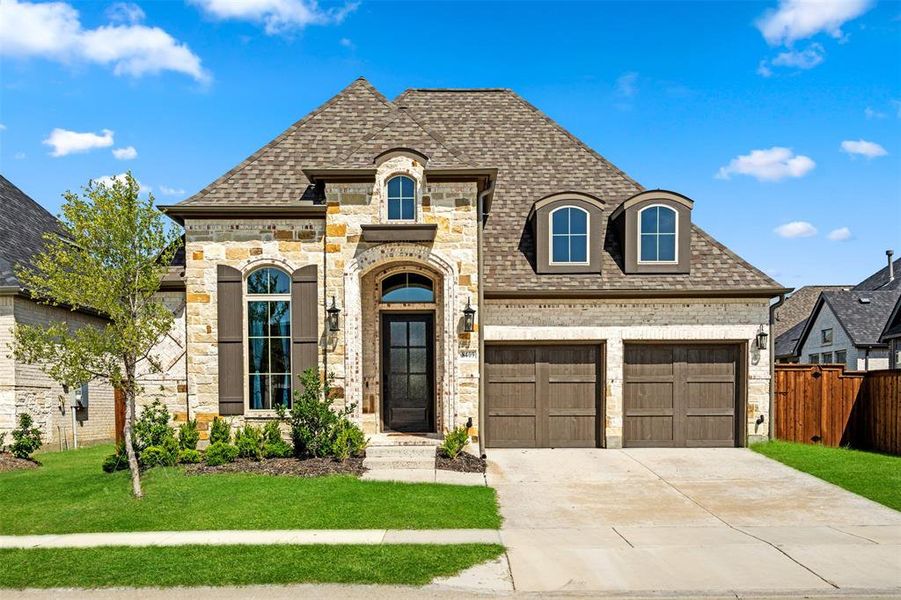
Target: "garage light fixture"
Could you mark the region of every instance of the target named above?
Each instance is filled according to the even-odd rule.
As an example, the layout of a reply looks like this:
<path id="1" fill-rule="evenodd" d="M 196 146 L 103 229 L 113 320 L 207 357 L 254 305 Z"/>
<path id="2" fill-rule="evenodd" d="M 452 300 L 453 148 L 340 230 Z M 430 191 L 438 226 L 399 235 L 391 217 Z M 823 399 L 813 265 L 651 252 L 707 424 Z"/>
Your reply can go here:
<path id="1" fill-rule="evenodd" d="M 761 325 L 756 336 L 755 342 L 757 350 L 765 350 L 767 347 L 768 335 L 764 329 L 763 325 Z"/>

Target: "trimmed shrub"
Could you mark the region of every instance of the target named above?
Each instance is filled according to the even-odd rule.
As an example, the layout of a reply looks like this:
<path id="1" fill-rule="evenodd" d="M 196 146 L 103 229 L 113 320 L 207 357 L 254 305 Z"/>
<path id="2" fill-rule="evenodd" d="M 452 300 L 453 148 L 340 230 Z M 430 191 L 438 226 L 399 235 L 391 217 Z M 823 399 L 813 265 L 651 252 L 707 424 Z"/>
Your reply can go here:
<path id="1" fill-rule="evenodd" d="M 334 457 L 342 461 L 352 456 L 358 456 L 363 453 L 367 444 L 364 434 L 361 429 L 344 417 L 336 426 L 330 454 Z"/>
<path id="2" fill-rule="evenodd" d="M 167 438 L 174 438 L 174 430 L 169 426 L 170 416 L 164 405 L 158 400 L 154 400 L 151 405 L 144 408 L 140 415 L 135 421 L 133 429 L 133 442 L 136 451 L 140 455 L 144 448 L 151 446 L 162 446 Z"/>
<path id="3" fill-rule="evenodd" d="M 5 447 L 5 443 L 7 432 L 3 432 L 1 433 L 0 434 L 0 452 L 3 452 Z"/>
<path id="4" fill-rule="evenodd" d="M 300 377 L 300 389 L 294 392 L 294 401 L 287 418 L 291 428 L 291 438 L 295 456 L 300 457 L 335 457 L 338 450 L 345 459 L 348 453 L 360 453 L 365 446 L 365 437 L 361 429 L 346 418 L 354 411 L 355 405 L 349 405 L 339 410 L 334 409 L 329 398 L 331 376 L 323 383 L 320 379 L 318 371 L 309 368 Z M 341 444 L 337 440 L 339 434 L 342 438 Z M 280 410 L 280 415 L 284 415 L 284 410 Z"/>
<path id="5" fill-rule="evenodd" d="M 264 444 L 276 444 L 283 441 L 283 438 L 280 426 L 280 420 L 270 420 L 264 425 L 262 433 L 264 442 Z"/>
<path id="6" fill-rule="evenodd" d="M 182 450 L 196 450 L 200 436 L 196 418 L 181 424 L 178 430 L 178 438 L 179 448 Z"/>
<path id="7" fill-rule="evenodd" d="M 195 449 L 181 449 L 178 454 L 178 464 L 196 464 L 201 462 L 203 458 L 201 453 Z"/>
<path id="8" fill-rule="evenodd" d="M 288 458 L 293 456 L 293 447 L 282 439 L 275 442 L 264 441 L 262 452 L 262 456 L 265 458 Z"/>
<path id="9" fill-rule="evenodd" d="M 468 430 L 466 426 L 460 426 L 450 431 L 447 431 L 443 441 L 439 448 L 443 454 L 454 460 L 463 450 L 469 442 Z"/>
<path id="10" fill-rule="evenodd" d="M 124 444 L 119 443 L 116 447 L 116 452 L 106 457 L 102 464 L 103 471 L 107 473 L 112 473 L 121 470 L 126 470 L 129 468 L 127 455 Z"/>
<path id="11" fill-rule="evenodd" d="M 173 435 L 164 439 L 161 445 L 157 446 L 155 445 L 144 448 L 140 454 L 140 462 L 143 467 L 148 468 L 159 466 L 175 466 L 178 460 L 179 452 L 178 444 Z"/>
<path id="12" fill-rule="evenodd" d="M 236 429 L 234 438 L 235 446 L 238 450 L 239 457 L 252 459 L 258 461 L 262 459 L 263 439 L 261 430 L 250 424 L 245 424 L 243 428 Z"/>
<path id="13" fill-rule="evenodd" d="M 231 426 L 229 422 L 217 416 L 212 422 L 210 429 L 210 433 L 209 440 L 211 445 L 218 443 L 229 444 L 231 439 Z"/>
<path id="14" fill-rule="evenodd" d="M 38 449 L 42 446 L 41 433 L 39 428 L 34 426 L 32 416 L 26 413 L 20 413 L 18 421 L 18 427 L 12 431 L 13 442 L 10 446 L 10 452 L 19 459 L 28 459 Z"/>
<path id="15" fill-rule="evenodd" d="M 209 466 L 217 466 L 228 463 L 234 462 L 238 455 L 238 447 L 220 441 L 210 445 L 207 449 L 204 458 L 204 462 Z"/>

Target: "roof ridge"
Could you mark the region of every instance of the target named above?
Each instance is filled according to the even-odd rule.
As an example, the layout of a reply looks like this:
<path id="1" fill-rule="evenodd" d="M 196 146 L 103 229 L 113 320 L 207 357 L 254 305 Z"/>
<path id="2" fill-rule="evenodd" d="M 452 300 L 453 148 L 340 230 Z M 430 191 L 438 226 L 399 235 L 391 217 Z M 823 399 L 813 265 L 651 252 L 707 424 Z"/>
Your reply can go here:
<path id="1" fill-rule="evenodd" d="M 226 181 L 261 158 L 265 152 L 276 146 L 289 136 L 314 119 L 356 87 L 361 87 L 371 93 L 380 101 L 392 108 L 396 108 L 388 99 L 374 88 L 362 75 L 343 88 L 336 94 L 321 104 L 284 130 L 272 140 L 258 149 L 240 163 L 196 193 L 176 204 L 184 205 L 195 201 L 210 193 L 213 189 Z"/>
<path id="2" fill-rule="evenodd" d="M 516 93 L 510 88 L 497 87 L 475 88 L 437 88 L 417 87 L 408 88 L 394 99 L 395 102 L 409 92 L 439 92 L 462 93 L 501 92 Z"/>
<path id="3" fill-rule="evenodd" d="M 430 128 L 427 127 L 417 118 L 415 110 L 405 107 L 401 110 L 418 126 L 437 142 L 457 158 L 471 166 L 473 162 L 466 153 L 456 148 L 445 139 Z"/>

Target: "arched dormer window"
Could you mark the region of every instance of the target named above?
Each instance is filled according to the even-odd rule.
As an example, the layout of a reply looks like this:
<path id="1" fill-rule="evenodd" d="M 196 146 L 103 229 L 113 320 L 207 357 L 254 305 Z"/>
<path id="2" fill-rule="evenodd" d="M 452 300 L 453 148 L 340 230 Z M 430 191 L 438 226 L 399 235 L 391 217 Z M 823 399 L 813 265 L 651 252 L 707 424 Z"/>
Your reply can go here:
<path id="1" fill-rule="evenodd" d="M 552 210 L 549 217 L 551 222 L 550 232 L 551 260 L 551 264 L 587 264 L 589 260 L 589 214 L 585 209 L 575 206 L 562 206 Z"/>
<path id="2" fill-rule="evenodd" d="M 381 302 L 388 303 L 429 303 L 434 302 L 434 285 L 432 279 L 417 273 L 405 272 L 396 274 L 386 277 L 381 283 Z"/>
<path id="3" fill-rule="evenodd" d="M 387 185 L 387 213 L 389 221 L 400 220 L 411 221 L 415 219 L 416 196 L 415 192 L 416 188 L 415 182 L 412 178 L 402 175 L 398 175 L 388 180 Z"/>
<path id="4" fill-rule="evenodd" d="M 650 262 L 671 263 L 677 262 L 678 213 L 672 208 L 664 205 L 650 205 L 640 210 L 638 219 L 639 227 L 638 237 L 639 249 L 639 262 L 646 263 Z"/>
<path id="5" fill-rule="evenodd" d="M 247 338 L 247 355 L 249 410 L 271 410 L 279 405 L 291 407 L 291 277 L 282 270 L 272 267 L 263 267 L 253 271 L 248 275 L 246 284 Z"/>

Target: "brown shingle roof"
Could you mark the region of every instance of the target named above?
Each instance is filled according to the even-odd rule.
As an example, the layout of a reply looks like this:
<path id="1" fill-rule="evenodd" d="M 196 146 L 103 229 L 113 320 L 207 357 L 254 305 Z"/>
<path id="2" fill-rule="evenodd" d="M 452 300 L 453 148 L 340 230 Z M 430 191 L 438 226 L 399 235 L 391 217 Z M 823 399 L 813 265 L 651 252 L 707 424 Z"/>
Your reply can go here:
<path id="1" fill-rule="evenodd" d="M 484 241 L 486 292 L 499 293 L 510 290 L 523 292 L 580 291 L 713 292 L 723 290 L 755 290 L 763 294 L 782 287 L 697 227 L 693 228 L 691 275 L 624 275 L 620 248 L 604 223 L 602 273 L 591 275 L 537 275 L 534 268 L 534 242 L 527 218 L 534 201 L 556 192 L 578 190 L 605 200 L 608 217 L 619 204 L 644 188 L 514 92 L 503 89 L 463 90 L 410 89 L 391 103 L 361 78 L 212 184 L 180 204 L 198 206 L 281 206 L 297 202 L 309 184 L 301 169 L 371 166 L 374 156 L 393 147 L 411 147 L 430 156 L 429 167 L 473 166 L 499 169 Z"/>

